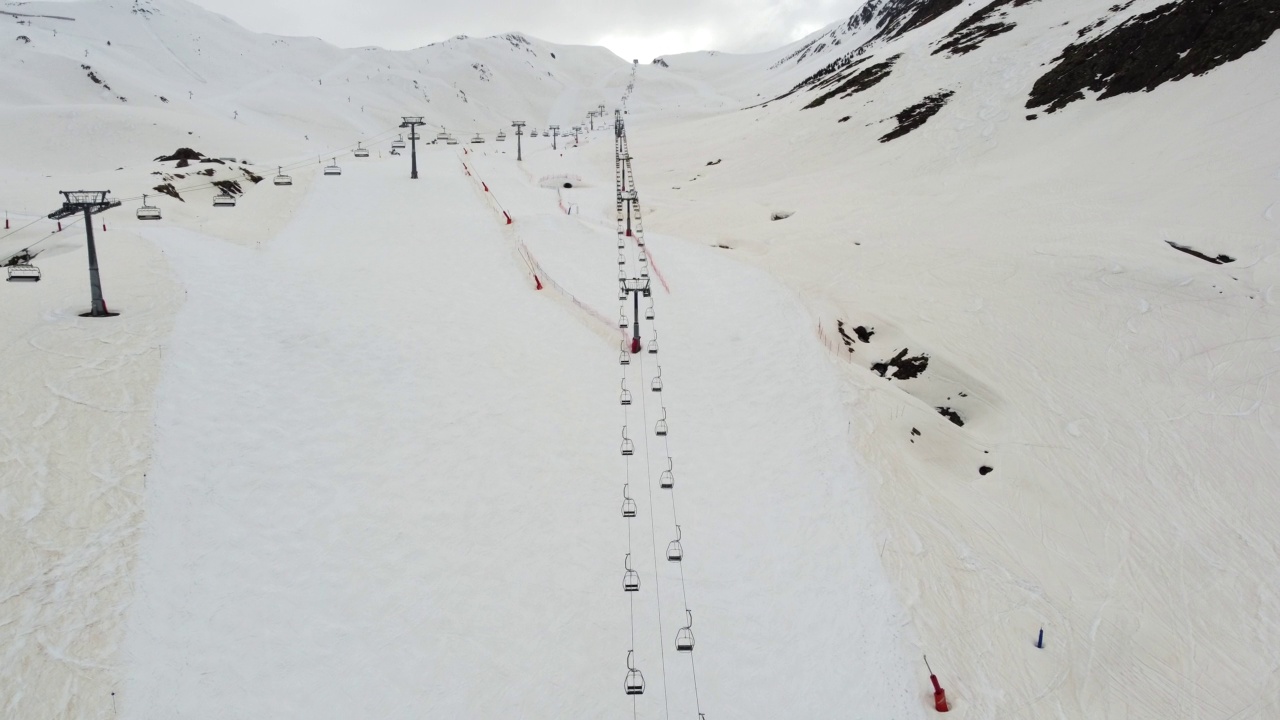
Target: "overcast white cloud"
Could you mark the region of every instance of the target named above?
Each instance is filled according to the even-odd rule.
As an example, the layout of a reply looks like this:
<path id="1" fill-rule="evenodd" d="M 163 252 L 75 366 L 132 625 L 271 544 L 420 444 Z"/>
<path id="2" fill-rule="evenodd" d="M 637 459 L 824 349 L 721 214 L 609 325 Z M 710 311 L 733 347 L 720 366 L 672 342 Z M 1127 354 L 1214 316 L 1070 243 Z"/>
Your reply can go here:
<path id="1" fill-rule="evenodd" d="M 287 35 L 317 36 L 342 47 L 376 45 L 392 49 L 410 49 L 458 35 L 485 36 L 518 30 L 547 41 L 565 44 L 604 45 L 626 59 L 637 58 L 644 63 L 659 55 L 698 50 L 749 52 L 775 49 L 854 12 L 866 0 L 637 0 L 629 2 L 578 0 L 451 0 L 366 0 L 359 2 L 328 0 L 195 0 L 198 4 L 225 15 L 252 30 Z"/>

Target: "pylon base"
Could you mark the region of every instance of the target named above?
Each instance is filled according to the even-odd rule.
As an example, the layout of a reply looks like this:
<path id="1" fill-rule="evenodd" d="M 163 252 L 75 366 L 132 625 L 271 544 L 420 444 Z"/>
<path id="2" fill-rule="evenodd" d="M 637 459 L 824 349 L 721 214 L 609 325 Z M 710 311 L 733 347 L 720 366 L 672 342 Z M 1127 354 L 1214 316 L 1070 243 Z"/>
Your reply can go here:
<path id="1" fill-rule="evenodd" d="M 90 312 L 83 313 L 78 316 L 83 317 L 116 317 L 121 313 L 115 312 L 106 312 L 96 313 L 92 311 L 88 311 Z"/>

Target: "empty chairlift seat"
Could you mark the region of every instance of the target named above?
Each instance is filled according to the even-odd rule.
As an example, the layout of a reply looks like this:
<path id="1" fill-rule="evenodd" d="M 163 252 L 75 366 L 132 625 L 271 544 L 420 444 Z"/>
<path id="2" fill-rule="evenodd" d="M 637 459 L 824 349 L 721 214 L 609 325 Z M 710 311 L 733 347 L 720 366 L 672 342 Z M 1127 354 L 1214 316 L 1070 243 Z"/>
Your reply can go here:
<path id="1" fill-rule="evenodd" d="M 486 142 L 480 133 L 476 133 L 475 137 L 470 140 L 471 144 L 482 144 Z"/>
<path id="2" fill-rule="evenodd" d="M 694 639 L 691 628 L 692 620 L 690 611 L 686 609 L 687 621 L 686 626 L 682 627 L 677 633 L 675 642 L 677 651 L 682 652 L 692 652 L 694 648 Z"/>
<path id="3" fill-rule="evenodd" d="M 627 389 L 625 379 L 621 381 L 620 405 L 624 406 L 628 406 L 632 404 L 632 396 Z"/>
<path id="4" fill-rule="evenodd" d="M 137 219 L 142 220 L 157 220 L 161 219 L 161 212 L 159 208 L 148 204 L 146 195 L 143 195 L 143 205 L 137 209 L 136 214 Z"/>
<path id="5" fill-rule="evenodd" d="M 622 427 L 622 435 L 621 454 L 624 456 L 634 456 L 634 443 L 628 438 L 626 425 Z"/>
<path id="6" fill-rule="evenodd" d="M 19 263 L 7 267 L 7 282 L 38 282 L 41 278 L 41 271 L 35 266 L 28 263 Z"/>
<path id="7" fill-rule="evenodd" d="M 674 486 L 673 463 L 672 458 L 668 457 L 668 468 L 661 473 L 660 478 L 660 487 L 664 489 L 670 489 Z"/>
<path id="8" fill-rule="evenodd" d="M 399 137 L 391 142 L 391 148 L 394 150 L 406 149 L 406 143 L 402 136 L 397 136 Z"/>
<path id="9" fill-rule="evenodd" d="M 495 139 L 498 142 L 504 142 L 506 138 L 505 132 L 500 131 L 497 135 Z"/>
<path id="10" fill-rule="evenodd" d="M 236 197 L 224 191 L 222 194 L 218 195 L 213 198 L 213 207 L 236 207 Z"/>
<path id="11" fill-rule="evenodd" d="M 323 174 L 327 176 L 337 176 L 342 174 L 342 170 L 336 163 L 336 158 L 334 158 L 331 165 L 324 167 Z"/>
<path id="12" fill-rule="evenodd" d="M 663 384 L 661 376 L 661 366 L 658 366 L 657 370 L 657 374 L 654 378 L 651 384 L 651 388 L 653 392 L 661 392 L 663 389 Z"/>
<path id="13" fill-rule="evenodd" d="M 291 186 L 293 183 L 291 176 L 284 174 L 281 167 L 278 168 L 278 173 L 273 180 L 274 185 L 281 186 Z"/>
<path id="14" fill-rule="evenodd" d="M 625 592 L 638 592 L 640 585 L 640 579 L 638 574 L 630 566 L 630 553 L 626 553 L 624 564 L 625 570 L 623 584 Z"/>
<path id="15" fill-rule="evenodd" d="M 683 549 L 681 543 L 681 533 L 680 526 L 676 525 L 677 535 L 676 539 L 670 542 L 667 548 L 666 555 L 669 562 L 682 562 L 683 556 Z"/>
<path id="16" fill-rule="evenodd" d="M 362 147 L 362 146 L 359 142 L 356 149 L 353 152 L 353 156 L 357 158 L 368 158 L 370 154 L 368 149 Z"/>
<path id="17" fill-rule="evenodd" d="M 667 415 L 665 406 L 662 410 L 662 418 L 655 422 L 655 436 L 664 437 L 668 434 L 668 427 L 666 419 Z"/>
<path id="18" fill-rule="evenodd" d="M 633 499 L 629 497 L 629 484 L 624 484 L 624 500 L 622 506 L 622 516 L 625 518 L 634 518 L 637 514 L 637 506 Z"/>
<path id="19" fill-rule="evenodd" d="M 633 660 L 633 652 L 629 651 L 627 657 L 628 672 L 624 681 L 624 690 L 626 695 L 643 695 L 645 688 L 645 683 L 642 673 L 634 667 Z"/>

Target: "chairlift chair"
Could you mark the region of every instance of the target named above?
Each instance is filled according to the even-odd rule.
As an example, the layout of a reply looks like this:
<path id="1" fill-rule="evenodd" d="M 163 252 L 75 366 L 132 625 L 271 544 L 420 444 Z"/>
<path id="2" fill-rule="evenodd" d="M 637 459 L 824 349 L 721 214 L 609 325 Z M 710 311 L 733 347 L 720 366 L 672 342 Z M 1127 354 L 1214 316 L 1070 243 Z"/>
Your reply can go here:
<path id="1" fill-rule="evenodd" d="M 646 252 L 643 248 L 639 250 L 638 259 L 641 262 L 647 262 L 647 256 Z"/>
<path id="2" fill-rule="evenodd" d="M 498 142 L 504 142 L 506 138 L 505 132 L 501 131 L 497 134 L 495 140 Z"/>
<path id="3" fill-rule="evenodd" d="M 628 325 L 628 319 L 625 313 L 626 312 L 620 311 L 619 328 L 623 328 L 625 329 Z"/>
<path id="4" fill-rule="evenodd" d="M 666 420 L 666 409 L 665 406 L 662 410 L 662 418 L 655 422 L 655 436 L 665 437 L 668 433 L 668 426 Z"/>
<path id="5" fill-rule="evenodd" d="M 644 694 L 645 684 L 642 673 L 634 667 L 632 660 L 633 655 L 633 651 L 629 651 L 627 657 L 628 672 L 624 681 L 624 690 L 627 695 L 640 695 Z"/>
<path id="6" fill-rule="evenodd" d="M 629 359 L 630 355 L 628 351 L 626 340 L 620 343 L 620 360 L 619 358 L 620 365 L 625 366 L 631 364 Z"/>
<path id="7" fill-rule="evenodd" d="M 687 625 L 681 628 L 677 633 L 675 642 L 677 651 L 682 652 L 692 652 L 694 647 L 694 639 L 691 628 L 692 620 L 690 610 L 686 609 L 687 621 Z"/>
<path id="8" fill-rule="evenodd" d="M 362 147 L 362 146 L 359 142 L 356 149 L 353 152 L 353 156 L 357 158 L 368 158 L 370 154 L 368 149 Z"/>
<path id="9" fill-rule="evenodd" d="M 653 320 L 655 316 L 654 312 L 654 308 L 652 304 L 646 309 L 645 315 L 645 319 L 649 320 Z"/>
<path id="10" fill-rule="evenodd" d="M 674 486 L 673 463 L 672 458 L 668 457 L 668 468 L 661 473 L 660 478 L 660 487 L 663 489 L 670 489 Z M 664 409 L 664 418 L 665 416 L 665 407 Z"/>
<path id="11" fill-rule="evenodd" d="M 653 392 L 661 392 L 663 389 L 663 384 L 661 376 L 661 366 L 658 366 L 657 370 L 657 374 L 654 378 L 651 384 L 651 388 Z"/>
<path id="12" fill-rule="evenodd" d="M 649 276 L 648 265 L 641 265 L 640 273 L 639 274 L 641 278 L 648 278 Z"/>
<path id="13" fill-rule="evenodd" d="M 281 167 L 278 167 L 278 172 L 273 181 L 274 185 L 281 186 L 291 186 L 293 183 L 291 176 L 284 174 Z"/>
<path id="14" fill-rule="evenodd" d="M 334 158 L 331 165 L 324 168 L 323 174 L 327 176 L 336 176 L 341 175 L 342 172 L 340 167 L 336 164 L 336 158 Z"/>
<path id="15" fill-rule="evenodd" d="M 618 253 L 618 265 L 622 266 L 626 264 L 626 259 L 624 253 Z"/>
<path id="16" fill-rule="evenodd" d="M 649 342 L 648 347 L 648 354 L 658 354 L 658 346 L 656 338 Z"/>
<path id="17" fill-rule="evenodd" d="M 638 574 L 630 566 L 630 553 L 627 552 L 624 563 L 625 570 L 623 582 L 624 592 L 638 592 L 640 585 L 640 579 Z"/>
<path id="18" fill-rule="evenodd" d="M 447 145 L 458 145 L 459 141 L 455 138 L 451 136 L 446 142 Z"/>
<path id="19" fill-rule="evenodd" d="M 683 558 L 683 550 L 681 542 L 681 529 L 679 525 L 676 525 L 676 539 L 670 542 L 667 548 L 666 555 L 669 562 L 681 562 Z"/>
<path id="20" fill-rule="evenodd" d="M 622 235 L 619 233 L 617 246 L 619 250 L 624 249 L 625 247 L 625 241 Z"/>
<path id="21" fill-rule="evenodd" d="M 627 436 L 627 430 L 626 426 L 623 426 L 622 431 L 622 435 L 621 454 L 624 456 L 634 456 L 634 444 Z"/>
<path id="22" fill-rule="evenodd" d="M 137 209 L 136 214 L 137 219 L 142 220 L 157 220 L 161 219 L 161 210 L 156 206 L 152 206 L 147 203 L 147 196 L 143 195 L 143 205 Z"/>
<path id="23" fill-rule="evenodd" d="M 406 144 L 402 135 L 398 135 L 398 139 L 391 141 L 391 149 L 395 150 L 406 149 Z"/>
<path id="24" fill-rule="evenodd" d="M 620 405 L 624 406 L 628 406 L 632 404 L 632 396 L 626 388 L 626 382 L 624 378 L 621 382 Z"/>
<path id="25" fill-rule="evenodd" d="M 634 518 L 637 514 L 637 506 L 633 499 L 629 497 L 628 488 L 629 490 L 629 484 L 624 484 L 624 500 L 622 506 L 622 516 L 625 518 Z"/>
<path id="26" fill-rule="evenodd" d="M 213 207 L 235 207 L 237 201 L 235 196 L 223 190 L 222 194 L 218 195 L 213 198 Z"/>
<path id="27" fill-rule="evenodd" d="M 480 133 L 476 133 L 475 137 L 470 140 L 471 144 L 482 144 L 486 141 L 483 138 Z"/>
<path id="28" fill-rule="evenodd" d="M 7 282 L 37 282 L 41 280 L 42 274 L 38 267 L 27 263 L 18 263 L 7 267 Z"/>

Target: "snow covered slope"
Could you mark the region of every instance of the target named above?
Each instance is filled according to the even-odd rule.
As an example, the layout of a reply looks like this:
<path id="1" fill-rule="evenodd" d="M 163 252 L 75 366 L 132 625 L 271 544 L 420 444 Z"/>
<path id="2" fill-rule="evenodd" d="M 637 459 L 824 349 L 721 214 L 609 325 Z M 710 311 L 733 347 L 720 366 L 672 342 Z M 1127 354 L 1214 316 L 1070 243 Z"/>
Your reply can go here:
<path id="1" fill-rule="evenodd" d="M 426 717 L 680 716 L 913 718 L 932 713 L 932 689 L 917 656 L 927 653 L 958 718 L 1280 717 L 1277 463 L 1280 247 L 1280 65 L 1274 4 L 1255 0 L 878 0 L 792 46 L 756 55 L 690 53 L 635 67 L 602 49 L 552 45 L 515 33 L 396 52 L 253 34 L 180 0 L 6 4 L 0 19 L 0 204 L 21 231 L 0 233 L 0 258 L 32 246 L 45 281 L 0 287 L 3 420 L 0 424 L 0 714 L 26 718 L 268 715 Z M 622 369 L 650 404 L 619 412 L 612 131 L 584 135 L 576 148 L 525 135 L 523 164 L 492 135 L 515 119 L 565 128 L 623 100 L 663 333 L 663 401 L 641 391 L 656 375 L 652 363 Z M 129 203 L 105 215 L 99 248 L 113 321 L 86 320 L 81 228 L 39 220 L 70 187 L 109 187 Z M 619 418 L 656 469 L 676 450 L 685 575 L 657 557 L 677 519 L 643 475 L 629 479 L 645 520 L 631 539 L 619 520 Z M 629 615 L 619 581 L 628 541 L 644 583 L 634 647 L 651 688 L 634 706 L 620 691 Z M 419 185 L 389 146 L 405 114 L 425 116 L 424 135 L 485 133 L 485 145 L 419 147 Z M 670 643 L 684 594 L 698 620 L 697 685 Z M 172 182 L 183 198 L 160 196 L 161 223 L 132 221 L 140 194 Z M 213 210 L 211 181 L 240 183 L 237 208 Z M 155 161 L 183 146 L 233 163 Z M 654 413 L 670 406 L 670 444 L 653 441 Z M 638 247 L 626 244 L 623 268 L 637 268 Z M 295 185 L 270 184 L 282 164 Z M 319 175 L 334 157 L 343 175 Z"/>

